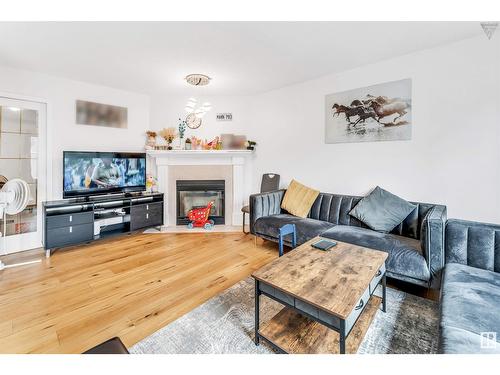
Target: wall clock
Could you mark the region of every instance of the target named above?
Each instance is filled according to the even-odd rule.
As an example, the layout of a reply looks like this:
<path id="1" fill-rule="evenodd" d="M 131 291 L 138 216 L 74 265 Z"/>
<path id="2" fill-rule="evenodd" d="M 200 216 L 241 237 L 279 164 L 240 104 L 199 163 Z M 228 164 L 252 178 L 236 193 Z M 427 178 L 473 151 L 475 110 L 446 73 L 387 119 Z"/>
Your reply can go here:
<path id="1" fill-rule="evenodd" d="M 186 122 L 187 126 L 191 129 L 196 129 L 200 127 L 202 121 L 201 118 L 195 117 L 197 116 L 193 113 L 189 113 L 186 118 Z"/>

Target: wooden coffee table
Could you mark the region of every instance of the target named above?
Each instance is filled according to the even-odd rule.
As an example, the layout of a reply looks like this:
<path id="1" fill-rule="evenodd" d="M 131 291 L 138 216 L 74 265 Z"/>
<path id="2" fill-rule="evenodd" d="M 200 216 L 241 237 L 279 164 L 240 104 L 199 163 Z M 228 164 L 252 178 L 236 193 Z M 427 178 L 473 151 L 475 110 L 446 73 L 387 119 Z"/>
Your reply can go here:
<path id="1" fill-rule="evenodd" d="M 310 245 L 322 238 L 316 237 L 256 271 L 251 275 L 255 280 L 255 342 L 257 346 L 261 338 L 268 342 L 278 351 L 286 353 L 346 353 L 346 342 L 348 351 L 352 354 L 356 352 L 381 302 L 383 311 L 386 312 L 386 287 L 385 264 L 388 253 L 341 242 L 329 250 L 323 251 L 314 248 Z M 260 329 L 259 324 L 259 302 L 262 294 L 286 306 Z M 380 283 L 382 284 L 382 300 L 372 294 Z"/>

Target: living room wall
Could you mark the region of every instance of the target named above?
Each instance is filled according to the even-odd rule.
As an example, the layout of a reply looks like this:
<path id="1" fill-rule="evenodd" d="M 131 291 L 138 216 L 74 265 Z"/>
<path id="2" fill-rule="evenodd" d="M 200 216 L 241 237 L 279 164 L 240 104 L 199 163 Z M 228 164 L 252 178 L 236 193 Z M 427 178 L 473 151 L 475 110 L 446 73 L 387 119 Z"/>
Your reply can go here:
<path id="1" fill-rule="evenodd" d="M 63 150 L 114 151 L 143 151 L 145 139 L 144 131 L 148 128 L 150 100 L 148 96 L 82 82 L 60 78 L 38 73 L 4 67 L 0 67 L 0 91 L 2 95 L 15 98 L 25 96 L 38 99 L 48 103 L 47 115 L 48 133 L 49 184 L 47 194 L 48 199 L 62 199 L 62 154 Z M 87 100 L 107 104 L 123 106 L 128 108 L 128 129 L 109 128 L 97 126 L 76 125 L 75 120 L 75 99 Z"/>
<path id="2" fill-rule="evenodd" d="M 241 134 L 246 135 L 251 126 L 250 121 L 250 117 L 254 100 L 254 96 L 216 96 L 210 95 L 200 96 L 196 94 L 197 88 L 193 88 L 191 95 L 153 95 L 151 98 L 151 129 L 158 130 L 163 128 L 172 126 L 177 127 L 179 118 L 185 119 L 187 114 L 184 109 L 189 98 L 194 96 L 199 103 L 208 102 L 212 104 L 212 109 L 205 115 L 199 128 L 193 130 L 188 128 L 186 132 L 186 136 L 195 136 L 202 139 L 210 140 L 219 135 L 226 133 Z M 233 113 L 233 121 L 216 121 L 216 113 Z"/>
<path id="3" fill-rule="evenodd" d="M 281 173 L 283 187 L 293 178 L 322 191 L 338 193 L 363 195 L 379 185 L 409 200 L 448 204 L 448 217 L 500 222 L 500 150 L 500 38 L 496 35 L 490 40 L 483 36 L 365 66 L 338 74 L 330 75 L 256 96 L 247 134 L 255 138 L 259 144 L 256 155 L 253 191 L 258 191 L 258 176 L 266 172 Z M 413 87 L 412 102 L 413 122 L 412 139 L 407 141 L 331 144 L 324 144 L 325 95 L 403 78 L 411 78 Z"/>
<path id="4" fill-rule="evenodd" d="M 186 129 L 186 137 L 196 136 L 197 138 L 211 140 L 216 136 L 227 133 L 251 136 L 253 127 L 253 104 L 255 100 L 255 96 L 226 96 L 198 95 L 195 87 L 189 95 L 153 95 L 151 98 L 151 108 L 150 115 L 151 121 L 150 128 L 157 131 L 166 127 L 177 127 L 179 122 L 179 118 L 184 119 L 187 114 L 184 109 L 187 102 L 190 97 L 195 97 L 200 103 L 207 102 L 212 103 L 212 108 L 203 118 L 201 126 L 197 129 Z M 247 195 L 252 194 L 252 187 L 254 183 L 253 164 L 253 159 L 246 160 L 249 164 L 248 172 L 245 176 L 246 191 Z M 216 121 L 216 113 L 232 113 L 233 117 L 233 121 Z M 156 172 L 152 163 L 151 170 Z"/>

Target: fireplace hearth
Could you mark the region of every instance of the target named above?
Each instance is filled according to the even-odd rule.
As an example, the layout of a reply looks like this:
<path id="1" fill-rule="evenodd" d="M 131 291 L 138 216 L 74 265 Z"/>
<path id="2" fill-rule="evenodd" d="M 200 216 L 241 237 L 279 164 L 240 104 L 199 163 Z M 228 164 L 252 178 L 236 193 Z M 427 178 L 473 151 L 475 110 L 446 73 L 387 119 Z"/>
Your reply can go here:
<path id="1" fill-rule="evenodd" d="M 225 180 L 176 180 L 176 225 L 185 225 L 189 223 L 187 216 L 188 211 L 193 208 L 204 207 L 211 201 L 215 203 L 211 210 L 209 218 L 213 220 L 216 225 L 221 224 L 225 224 Z"/>

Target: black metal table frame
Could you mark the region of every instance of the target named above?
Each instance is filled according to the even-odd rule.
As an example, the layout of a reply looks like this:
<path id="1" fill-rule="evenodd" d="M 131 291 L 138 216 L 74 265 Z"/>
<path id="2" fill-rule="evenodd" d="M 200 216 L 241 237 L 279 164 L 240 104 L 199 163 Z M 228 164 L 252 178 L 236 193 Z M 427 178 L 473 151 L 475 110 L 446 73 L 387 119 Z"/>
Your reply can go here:
<path id="1" fill-rule="evenodd" d="M 345 349 L 346 339 L 356 324 L 363 312 L 359 314 L 355 321 L 350 328 L 348 332 L 346 332 L 345 319 L 340 319 L 337 315 L 329 314 L 340 320 L 340 329 L 323 321 L 311 315 L 306 312 L 295 307 L 261 290 L 260 289 L 260 283 L 266 283 L 255 279 L 255 337 L 254 339 L 255 345 L 259 345 L 260 339 L 264 339 L 269 344 L 280 353 L 286 353 L 286 352 L 270 340 L 264 336 L 260 335 L 259 331 L 260 319 L 260 295 L 266 296 L 285 306 L 294 310 L 302 315 L 339 333 L 339 350 L 340 354 L 345 354 Z M 377 286 L 382 284 L 382 311 L 386 313 L 386 274 L 385 271 Z M 373 295 L 373 292 L 369 297 L 365 305 L 366 306 Z"/>

